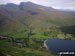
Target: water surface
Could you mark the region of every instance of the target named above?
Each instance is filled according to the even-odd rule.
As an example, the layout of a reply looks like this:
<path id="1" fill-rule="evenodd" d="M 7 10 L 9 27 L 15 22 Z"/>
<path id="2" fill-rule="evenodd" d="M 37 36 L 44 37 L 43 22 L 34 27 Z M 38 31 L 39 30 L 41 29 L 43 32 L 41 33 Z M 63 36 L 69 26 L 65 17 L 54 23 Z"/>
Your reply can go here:
<path id="1" fill-rule="evenodd" d="M 46 45 L 48 46 L 48 50 L 54 53 L 58 53 L 62 51 L 64 52 L 65 51 L 69 52 L 70 50 L 70 52 L 73 51 L 71 52 L 75 51 L 75 40 L 66 40 L 54 39 L 49 39 L 51 40 L 47 40 Z"/>

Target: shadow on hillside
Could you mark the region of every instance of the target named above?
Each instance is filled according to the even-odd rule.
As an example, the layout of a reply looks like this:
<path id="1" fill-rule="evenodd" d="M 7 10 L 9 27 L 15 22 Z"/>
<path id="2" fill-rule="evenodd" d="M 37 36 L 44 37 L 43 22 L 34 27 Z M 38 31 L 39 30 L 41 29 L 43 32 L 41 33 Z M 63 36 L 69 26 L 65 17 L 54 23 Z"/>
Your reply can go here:
<path id="1" fill-rule="evenodd" d="M 59 28 L 63 31 L 61 32 L 64 32 L 66 34 L 71 34 L 75 36 L 75 26 L 66 26 L 64 27 Z"/>

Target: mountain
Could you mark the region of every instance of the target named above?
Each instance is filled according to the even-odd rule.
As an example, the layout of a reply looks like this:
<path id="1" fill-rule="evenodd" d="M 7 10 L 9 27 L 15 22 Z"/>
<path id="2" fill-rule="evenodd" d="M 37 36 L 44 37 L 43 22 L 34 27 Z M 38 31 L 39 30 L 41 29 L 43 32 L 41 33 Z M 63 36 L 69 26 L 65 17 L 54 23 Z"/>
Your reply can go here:
<path id="1" fill-rule="evenodd" d="M 11 19 L 11 18 L 4 15 L 0 14 L 0 32 L 17 32 L 21 30 L 24 30 L 25 26 L 21 23 L 15 20 Z"/>
<path id="2" fill-rule="evenodd" d="M 13 25 L 14 27 L 11 26 L 7 25 L 9 26 L 4 27 L 0 26 L 3 28 L 0 30 L 4 30 L 2 31 L 6 30 L 7 27 L 8 27 L 9 30 L 11 28 L 9 27 L 16 28 L 16 27 L 22 29 L 23 28 L 25 28 L 25 30 L 28 26 L 28 29 L 32 28 L 33 30 L 33 32 L 42 32 L 46 31 L 60 27 L 69 26 L 75 26 L 75 13 L 62 11 L 57 10 L 51 7 L 47 7 L 40 5 L 35 4 L 31 2 L 22 2 L 18 5 L 10 3 L 5 5 L 0 5 L 0 17 L 3 17 L 4 19 L 3 18 L 4 23 L 6 21 L 8 20 L 10 22 L 8 23 L 11 25 L 11 21 Z M 1 23 L 2 26 L 3 23 Z M 14 25 L 16 24 L 16 26 L 15 26 Z M 2 20 L 2 18 L 0 19 Z M 6 17 L 7 18 L 8 18 L 7 20 Z M 9 20 L 8 19 L 11 18 L 9 19 L 11 20 Z M 17 28 L 16 30 L 18 30 Z M 4 16 L 1 16 L 2 15 Z M 16 22 L 13 22 L 14 21 Z M 18 24 L 18 27 L 17 26 Z"/>

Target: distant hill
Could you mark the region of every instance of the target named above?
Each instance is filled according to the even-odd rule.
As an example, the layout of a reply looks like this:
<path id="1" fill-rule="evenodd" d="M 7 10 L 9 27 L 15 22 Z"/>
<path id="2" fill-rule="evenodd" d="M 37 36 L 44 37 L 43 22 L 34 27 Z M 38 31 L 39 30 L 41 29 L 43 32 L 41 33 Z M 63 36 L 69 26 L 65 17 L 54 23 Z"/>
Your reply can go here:
<path id="1" fill-rule="evenodd" d="M 28 28 L 33 28 L 33 32 L 41 32 L 48 31 L 48 30 L 57 28 L 63 26 L 61 27 L 68 26 L 74 26 L 75 24 L 75 13 L 70 12 L 60 11 L 50 7 L 47 7 L 35 4 L 31 2 L 23 2 L 18 5 L 10 3 L 6 5 L 0 5 L 0 20 L 1 18 L 2 22 L 6 22 L 4 23 L 0 23 L 1 27 L 1 31 L 4 30 L 2 31 L 7 31 L 5 30 L 10 31 L 6 29 L 8 28 L 9 29 L 13 28 L 12 29 L 16 28 L 17 31 L 18 29 L 17 28 L 21 29 L 25 27 L 25 28 L 30 27 Z M 6 24 L 5 28 L 3 24 L 4 24 L 7 23 L 8 25 L 8 27 Z M 10 25 L 13 25 L 13 27 L 11 26 Z M 10 17 L 10 21 L 9 19 Z"/>

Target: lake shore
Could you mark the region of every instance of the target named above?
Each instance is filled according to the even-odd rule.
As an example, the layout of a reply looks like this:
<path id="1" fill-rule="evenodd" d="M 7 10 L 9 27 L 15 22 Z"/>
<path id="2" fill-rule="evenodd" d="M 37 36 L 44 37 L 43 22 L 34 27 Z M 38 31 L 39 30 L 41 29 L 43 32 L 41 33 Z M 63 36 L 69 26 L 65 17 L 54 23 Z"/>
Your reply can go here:
<path id="1" fill-rule="evenodd" d="M 47 41 L 46 39 L 44 42 L 44 46 L 48 52 L 48 47 L 46 43 Z"/>

